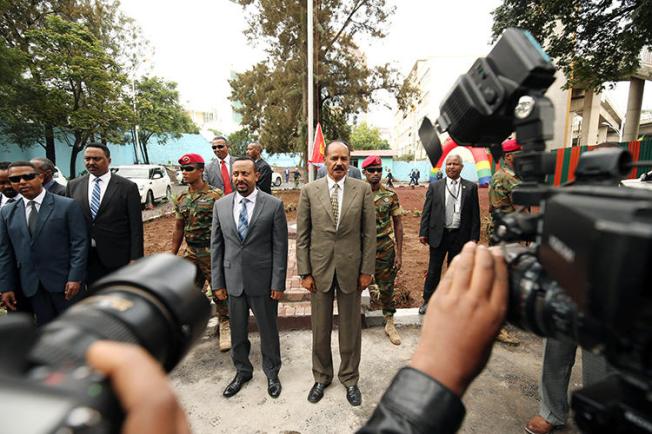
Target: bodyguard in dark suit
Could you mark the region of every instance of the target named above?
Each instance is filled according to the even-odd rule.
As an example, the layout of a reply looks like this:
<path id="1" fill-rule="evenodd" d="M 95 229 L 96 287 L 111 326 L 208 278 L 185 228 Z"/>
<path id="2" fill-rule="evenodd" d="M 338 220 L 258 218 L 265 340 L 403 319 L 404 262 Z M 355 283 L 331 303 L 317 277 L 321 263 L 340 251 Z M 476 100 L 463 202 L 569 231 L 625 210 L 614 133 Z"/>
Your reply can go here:
<path id="1" fill-rule="evenodd" d="M 33 158 L 31 161 L 37 169 L 44 177 L 43 187 L 48 191 L 54 194 L 62 196 L 66 196 L 66 187 L 60 184 L 53 179 L 53 176 L 56 170 L 55 166 L 53 162 L 47 158 L 43 157 Z"/>
<path id="2" fill-rule="evenodd" d="M 211 249 L 213 289 L 216 297 L 222 299 L 228 294 L 231 329 L 232 358 L 237 371 L 236 376 L 223 392 L 225 397 L 236 395 L 244 383 L 252 379 L 253 367 L 249 359 L 250 343 L 248 339 L 249 308 L 253 311 L 260 332 L 263 369 L 268 380 L 268 394 L 274 398 L 281 394 L 281 384 L 278 378 L 281 363 L 277 317 L 278 303 L 284 290 L 287 269 L 288 237 L 287 223 L 282 201 L 255 188 L 258 174 L 253 160 L 248 157 L 234 160 L 232 176 L 236 191 L 217 201 L 214 206 Z"/>
<path id="3" fill-rule="evenodd" d="M 13 162 L 9 170 L 9 179 L 22 196 L 21 200 L 12 203 L 0 209 L 0 290 L 3 302 L 11 311 L 16 309 L 16 290 L 21 289 L 31 304 L 38 325 L 44 325 L 56 317 L 70 305 L 73 298 L 79 291 L 82 282 L 85 278 L 88 247 L 87 231 L 81 210 L 73 200 L 47 192 L 42 185 L 43 177 L 31 162 Z"/>
<path id="4" fill-rule="evenodd" d="M 268 194 L 272 194 L 271 189 L 273 172 L 270 166 L 261 156 L 263 149 L 259 143 L 254 142 L 247 145 L 246 155 L 253 160 L 254 160 L 258 174 L 259 174 L 257 184 L 258 189 Z"/>
<path id="5" fill-rule="evenodd" d="M 88 262 L 88 283 L 90 284 L 132 261 L 142 257 L 144 252 L 143 228 L 140 196 L 137 185 L 131 181 L 110 172 L 109 167 L 111 161 L 109 148 L 101 144 L 88 144 L 84 152 L 85 165 L 89 174 L 71 181 L 67 184 L 67 195 L 75 200 L 81 207 L 90 231 L 91 245 Z"/>
<path id="6" fill-rule="evenodd" d="M 430 184 L 427 192 L 421 220 L 419 237 L 421 243 L 430 247 L 430 256 L 428 272 L 424 288 L 424 302 L 418 312 L 424 314 L 427 308 L 428 301 L 439 283 L 443 262 L 446 255 L 449 266 L 452 260 L 461 250 L 464 244 L 469 241 L 478 241 L 480 236 L 480 228 L 479 205 L 477 185 L 460 177 L 463 166 L 461 157 L 457 155 L 451 155 L 446 160 L 446 178 Z"/>

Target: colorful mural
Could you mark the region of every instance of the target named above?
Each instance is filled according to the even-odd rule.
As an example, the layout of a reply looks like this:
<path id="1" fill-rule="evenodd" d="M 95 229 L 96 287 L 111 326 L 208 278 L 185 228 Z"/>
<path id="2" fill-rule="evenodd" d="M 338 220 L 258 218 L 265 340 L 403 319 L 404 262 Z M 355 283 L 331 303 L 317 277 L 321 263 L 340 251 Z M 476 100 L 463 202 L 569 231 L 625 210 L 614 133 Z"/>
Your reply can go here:
<path id="1" fill-rule="evenodd" d="M 492 175 L 490 162 L 488 156 L 488 152 L 483 148 L 460 146 L 449 137 L 442 146 L 442 155 L 434 168 L 432 168 L 430 178 L 431 182 L 437 178 L 437 174 L 441 171 L 446 159 L 450 155 L 459 155 L 462 159 L 464 166 L 462 177 L 471 181 L 477 181 L 480 186 L 488 186 Z"/>

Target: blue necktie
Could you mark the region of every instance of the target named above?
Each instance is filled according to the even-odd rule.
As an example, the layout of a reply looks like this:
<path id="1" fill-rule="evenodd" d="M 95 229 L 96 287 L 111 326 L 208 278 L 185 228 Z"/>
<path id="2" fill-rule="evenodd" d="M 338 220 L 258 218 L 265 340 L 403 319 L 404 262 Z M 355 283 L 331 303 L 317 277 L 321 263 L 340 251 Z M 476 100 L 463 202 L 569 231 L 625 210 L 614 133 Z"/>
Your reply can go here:
<path id="1" fill-rule="evenodd" d="M 95 185 L 93 187 L 92 195 L 91 199 L 90 208 L 92 219 L 94 220 L 99 209 L 100 205 L 100 185 L 101 179 L 97 177 L 94 181 Z"/>
<path id="2" fill-rule="evenodd" d="M 246 237 L 248 229 L 248 220 L 247 209 L 246 205 L 249 199 L 243 198 L 241 201 L 241 212 L 240 210 L 238 225 L 237 230 L 242 242 Z"/>

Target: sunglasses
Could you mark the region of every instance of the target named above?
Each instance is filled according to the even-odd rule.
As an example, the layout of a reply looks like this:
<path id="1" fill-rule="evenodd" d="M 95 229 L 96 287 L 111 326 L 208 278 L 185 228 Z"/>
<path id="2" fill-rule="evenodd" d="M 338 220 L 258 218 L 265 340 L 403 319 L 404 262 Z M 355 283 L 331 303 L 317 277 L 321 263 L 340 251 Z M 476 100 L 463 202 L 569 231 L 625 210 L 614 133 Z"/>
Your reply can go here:
<path id="1" fill-rule="evenodd" d="M 12 183 L 16 183 L 20 182 L 21 179 L 25 181 L 30 181 L 35 179 L 38 175 L 37 173 L 30 173 L 21 175 L 13 176 L 9 176 L 8 178 Z"/>
<path id="2" fill-rule="evenodd" d="M 181 166 L 180 169 L 181 171 L 188 172 L 192 172 L 196 170 L 197 168 L 193 166 Z"/>
<path id="3" fill-rule="evenodd" d="M 381 173 L 383 169 L 381 168 L 367 168 L 366 171 L 370 173 Z"/>
<path id="4" fill-rule="evenodd" d="M 224 145 L 216 145 L 211 147 L 213 148 L 211 149 L 221 149 L 227 147 Z"/>

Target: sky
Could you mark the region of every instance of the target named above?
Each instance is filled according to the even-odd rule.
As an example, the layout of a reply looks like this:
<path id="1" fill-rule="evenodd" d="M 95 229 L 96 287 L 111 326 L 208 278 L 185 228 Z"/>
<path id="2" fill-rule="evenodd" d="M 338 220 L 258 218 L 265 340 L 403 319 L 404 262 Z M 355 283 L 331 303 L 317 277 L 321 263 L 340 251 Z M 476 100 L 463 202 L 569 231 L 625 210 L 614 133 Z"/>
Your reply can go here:
<path id="1" fill-rule="evenodd" d="M 265 57 L 261 47 L 249 45 L 243 32 L 247 27 L 242 7 L 227 0 L 121 0 L 123 11 L 137 21 L 154 50 L 153 58 L 143 60 L 145 70 L 178 83 L 182 102 L 187 107 L 197 110 L 224 110 L 230 104 L 227 98 L 230 92 L 228 81 L 233 72 L 244 71 Z M 389 62 L 404 75 L 408 73 L 417 59 L 428 57 L 451 56 L 469 57 L 469 67 L 473 58 L 486 55 L 490 51 L 491 11 L 500 4 L 500 0 L 459 0 L 451 1 L 413 0 L 387 0 L 397 8 L 386 27 L 388 35 L 384 40 L 358 41 L 369 63 L 375 65 Z M 391 128 L 392 110 L 381 105 L 370 108 L 370 112 L 365 118 L 375 126 Z M 624 112 L 627 95 L 627 83 L 620 83 L 615 91 L 608 92 L 609 97 L 619 111 Z M 647 83 L 643 107 L 652 109 L 652 86 Z M 453 83 L 440 83 L 445 88 L 450 88 Z M 391 99 L 383 98 L 384 102 L 391 105 Z"/>

